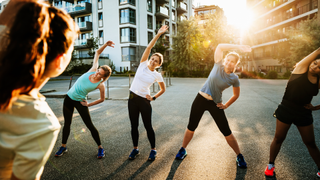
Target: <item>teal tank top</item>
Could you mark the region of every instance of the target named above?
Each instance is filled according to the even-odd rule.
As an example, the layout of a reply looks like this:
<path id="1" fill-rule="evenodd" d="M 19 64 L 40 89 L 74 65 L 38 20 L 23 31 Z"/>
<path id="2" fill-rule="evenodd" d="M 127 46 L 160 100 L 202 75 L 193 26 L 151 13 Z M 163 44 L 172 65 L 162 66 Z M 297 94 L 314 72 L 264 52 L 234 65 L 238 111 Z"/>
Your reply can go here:
<path id="1" fill-rule="evenodd" d="M 99 84 L 100 84 L 102 80 L 96 83 L 92 83 L 88 77 L 96 72 L 88 72 L 79 77 L 75 83 L 67 93 L 68 96 L 73 100 L 77 101 L 81 101 L 86 100 L 86 97 L 88 93 L 96 89 Z"/>

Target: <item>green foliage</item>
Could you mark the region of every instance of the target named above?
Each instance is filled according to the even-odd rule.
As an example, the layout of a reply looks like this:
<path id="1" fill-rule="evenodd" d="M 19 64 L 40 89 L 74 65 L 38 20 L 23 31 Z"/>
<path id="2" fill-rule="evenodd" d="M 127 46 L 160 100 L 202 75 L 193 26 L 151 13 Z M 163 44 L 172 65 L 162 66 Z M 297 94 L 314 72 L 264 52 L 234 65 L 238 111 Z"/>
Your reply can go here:
<path id="1" fill-rule="evenodd" d="M 192 20 L 185 20 L 177 24 L 179 25 L 177 36 L 173 37 L 173 42 L 174 42 L 172 46 L 174 52 L 172 56 L 172 60 L 173 60 L 170 65 L 172 68 L 181 71 L 189 71 L 194 64 L 195 64 L 199 61 L 202 56 L 201 45 L 200 41 L 202 41 L 202 38 L 199 27 L 196 21 Z"/>
<path id="2" fill-rule="evenodd" d="M 320 25 L 317 19 L 313 18 L 315 19 L 310 19 L 300 22 L 299 26 L 297 28 L 293 28 L 288 31 L 288 40 L 284 42 L 279 43 L 278 48 L 278 52 L 275 56 L 275 58 L 279 59 L 280 63 L 287 67 L 293 67 L 294 65 L 305 57 L 319 47 L 320 47 Z"/>
<path id="3" fill-rule="evenodd" d="M 116 67 L 113 62 L 114 61 L 110 61 L 109 67 L 111 68 L 112 72 L 117 72 L 115 71 Z"/>
<path id="4" fill-rule="evenodd" d="M 286 71 L 283 75 L 284 78 L 289 78 L 291 74 L 291 72 L 290 71 Z"/>
<path id="5" fill-rule="evenodd" d="M 173 48 L 173 54 L 171 57 L 172 61 L 169 66 L 169 69 L 172 69 L 175 75 L 188 76 L 195 76 L 200 77 L 201 71 L 208 70 L 203 67 L 212 67 L 214 64 L 214 48 L 220 43 L 232 43 L 234 38 L 232 31 L 227 25 L 224 17 L 219 13 L 209 14 L 205 15 L 206 20 L 200 22 L 200 19 L 196 18 L 192 18 L 189 20 L 185 20 L 178 23 L 177 35 L 173 39 L 172 50 Z M 206 77 L 205 75 L 201 75 L 201 77 Z"/>
<path id="6" fill-rule="evenodd" d="M 87 41 L 87 47 L 89 48 L 88 55 L 92 57 L 95 55 L 95 50 L 98 49 L 99 46 L 98 45 L 99 38 L 98 37 L 94 38 L 91 34 L 91 39 L 90 37 Z"/>
<path id="7" fill-rule="evenodd" d="M 170 45 L 166 46 L 165 43 L 168 44 L 170 43 L 168 42 L 164 39 L 162 38 L 163 34 L 158 40 L 154 46 L 151 51 L 154 53 L 157 52 L 161 53 L 163 56 L 168 49 L 169 49 Z"/>
<path id="8" fill-rule="evenodd" d="M 275 71 L 269 71 L 267 75 L 267 78 L 272 79 L 277 79 L 278 77 L 278 73 Z"/>

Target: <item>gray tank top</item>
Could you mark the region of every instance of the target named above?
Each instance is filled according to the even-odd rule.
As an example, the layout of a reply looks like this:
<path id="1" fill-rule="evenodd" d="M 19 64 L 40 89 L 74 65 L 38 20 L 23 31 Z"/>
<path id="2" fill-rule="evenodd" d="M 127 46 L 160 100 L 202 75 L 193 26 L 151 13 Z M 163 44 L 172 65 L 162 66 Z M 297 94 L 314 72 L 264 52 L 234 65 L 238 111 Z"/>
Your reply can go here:
<path id="1" fill-rule="evenodd" d="M 216 62 L 213 68 L 208 77 L 208 78 L 203 86 L 200 91 L 210 95 L 215 103 L 221 103 L 222 101 L 222 93 L 224 90 L 232 85 L 234 87 L 239 87 L 240 85 L 239 79 L 237 75 L 233 73 L 228 74 L 224 71 L 224 67 L 222 63 L 222 61 L 221 61 L 217 63 Z"/>

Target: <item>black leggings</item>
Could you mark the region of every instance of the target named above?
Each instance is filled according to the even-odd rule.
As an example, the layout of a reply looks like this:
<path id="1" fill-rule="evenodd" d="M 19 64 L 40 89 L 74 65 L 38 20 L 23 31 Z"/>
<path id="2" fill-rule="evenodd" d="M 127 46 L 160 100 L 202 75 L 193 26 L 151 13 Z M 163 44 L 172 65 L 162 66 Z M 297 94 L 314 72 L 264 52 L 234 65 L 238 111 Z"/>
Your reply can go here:
<path id="1" fill-rule="evenodd" d="M 89 110 L 87 106 L 84 106 L 78 101 L 73 100 L 67 95 L 64 100 L 63 109 L 64 120 L 64 124 L 62 138 L 62 144 L 66 144 L 70 133 L 70 128 L 72 120 L 73 112 L 74 112 L 74 108 L 76 108 L 80 115 L 83 121 L 87 127 L 90 131 L 94 139 L 98 146 L 102 145 L 101 144 L 99 133 L 93 124 L 90 115 Z"/>
<path id="2" fill-rule="evenodd" d="M 141 114 L 145 129 L 146 129 L 148 138 L 151 145 L 151 148 L 155 148 L 155 135 L 154 131 L 152 127 L 151 119 L 152 113 L 152 108 L 150 102 L 150 101 L 145 98 L 143 98 L 131 92 L 130 93 L 128 104 L 129 116 L 131 124 L 131 134 L 134 147 L 137 147 L 138 145 L 139 134 L 138 130 L 139 122 L 139 113 L 142 113 Z"/>
<path id="3" fill-rule="evenodd" d="M 219 109 L 216 105 L 216 103 L 212 100 L 208 100 L 202 96 L 203 95 L 198 94 L 193 102 L 191 109 L 189 121 L 189 123 L 187 127 L 190 131 L 195 131 L 200 121 L 203 114 L 207 109 L 215 121 L 219 129 L 224 136 L 228 136 L 232 134 L 230 129 L 223 109 Z"/>

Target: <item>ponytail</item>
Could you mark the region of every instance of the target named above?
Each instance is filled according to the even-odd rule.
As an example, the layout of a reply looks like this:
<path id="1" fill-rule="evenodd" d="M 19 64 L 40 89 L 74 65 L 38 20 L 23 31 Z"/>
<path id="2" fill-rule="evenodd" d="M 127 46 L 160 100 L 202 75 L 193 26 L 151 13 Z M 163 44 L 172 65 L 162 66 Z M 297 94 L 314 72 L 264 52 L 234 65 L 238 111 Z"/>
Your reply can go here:
<path id="1" fill-rule="evenodd" d="M 12 106 L 12 102 L 21 94 L 27 94 L 39 83 L 40 79 L 44 72 L 45 66 L 45 57 L 47 53 L 47 43 L 46 39 L 49 33 L 49 23 L 48 8 L 43 4 L 32 2 L 28 2 L 19 11 L 8 34 L 8 43 L 1 55 L 0 64 L 1 69 L 0 72 L 0 82 L 1 86 L 0 91 L 0 111 L 6 111 Z"/>

